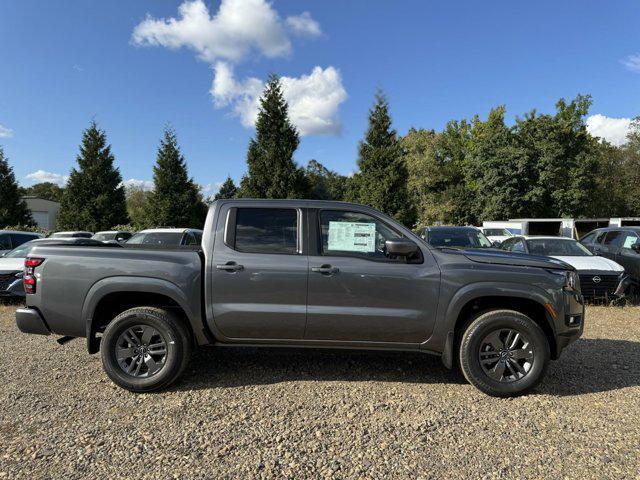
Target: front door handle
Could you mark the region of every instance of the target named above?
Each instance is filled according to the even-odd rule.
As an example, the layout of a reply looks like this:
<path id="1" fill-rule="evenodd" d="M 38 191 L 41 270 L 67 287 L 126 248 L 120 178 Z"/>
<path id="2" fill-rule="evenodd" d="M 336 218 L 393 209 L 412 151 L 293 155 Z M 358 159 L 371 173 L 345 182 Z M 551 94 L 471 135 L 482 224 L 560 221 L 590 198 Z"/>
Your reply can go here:
<path id="1" fill-rule="evenodd" d="M 313 267 L 311 268 L 312 272 L 320 273 L 326 275 L 331 275 L 335 274 L 339 272 L 339 269 L 330 265 L 323 265 L 319 267 Z"/>
<path id="2" fill-rule="evenodd" d="M 225 271 L 232 272 L 240 271 L 244 269 L 243 265 L 236 264 L 235 262 L 229 262 L 225 264 L 218 264 L 216 265 L 216 269 Z"/>

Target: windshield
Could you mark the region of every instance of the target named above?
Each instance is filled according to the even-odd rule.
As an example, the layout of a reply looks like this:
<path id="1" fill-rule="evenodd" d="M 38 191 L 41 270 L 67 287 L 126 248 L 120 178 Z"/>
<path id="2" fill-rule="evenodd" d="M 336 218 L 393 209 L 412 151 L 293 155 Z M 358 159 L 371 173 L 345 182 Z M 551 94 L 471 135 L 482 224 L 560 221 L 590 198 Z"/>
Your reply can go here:
<path id="1" fill-rule="evenodd" d="M 512 235 L 508 230 L 500 228 L 485 228 L 483 231 L 486 236 L 512 236 Z"/>
<path id="2" fill-rule="evenodd" d="M 27 242 L 5 254 L 3 258 L 26 258 L 26 257 L 34 246 L 35 246 L 35 242 Z"/>
<path id="3" fill-rule="evenodd" d="M 574 240 L 566 239 L 536 239 L 532 240 L 527 240 L 527 244 L 530 254 L 549 256 L 591 256 L 592 254 L 586 247 Z"/>
<path id="4" fill-rule="evenodd" d="M 132 236 L 126 243 L 129 244 L 148 245 L 165 246 L 176 246 L 180 245 L 183 234 L 180 232 L 149 232 L 147 233 L 141 232 Z"/>
<path id="5" fill-rule="evenodd" d="M 106 241 L 113 240 L 117 237 L 115 232 L 112 233 L 106 233 L 94 234 L 91 238 L 95 240 L 102 241 Z"/>
<path id="6" fill-rule="evenodd" d="M 428 232 L 428 243 L 433 246 L 438 247 L 473 248 L 487 248 L 492 247 L 492 243 L 486 237 L 482 232 L 474 229 L 439 229 Z"/>

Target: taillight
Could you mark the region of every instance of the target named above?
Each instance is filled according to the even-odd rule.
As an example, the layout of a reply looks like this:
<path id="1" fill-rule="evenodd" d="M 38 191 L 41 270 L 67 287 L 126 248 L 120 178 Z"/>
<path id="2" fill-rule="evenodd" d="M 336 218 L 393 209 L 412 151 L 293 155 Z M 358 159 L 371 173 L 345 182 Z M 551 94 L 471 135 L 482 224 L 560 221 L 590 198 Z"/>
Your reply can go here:
<path id="1" fill-rule="evenodd" d="M 38 266 L 44 262 L 44 258 L 37 258 L 29 257 L 25 259 L 25 267 L 29 268 L 30 267 L 36 267 Z"/>
<path id="2" fill-rule="evenodd" d="M 25 259 L 25 267 L 26 271 L 23 279 L 24 289 L 27 294 L 32 294 L 36 293 L 36 287 L 37 281 L 36 277 L 34 273 L 35 268 L 42 264 L 45 259 L 41 258 L 29 257 Z"/>
<path id="3" fill-rule="evenodd" d="M 24 289 L 27 294 L 32 294 L 36 293 L 36 277 L 31 275 L 28 275 L 23 278 Z"/>

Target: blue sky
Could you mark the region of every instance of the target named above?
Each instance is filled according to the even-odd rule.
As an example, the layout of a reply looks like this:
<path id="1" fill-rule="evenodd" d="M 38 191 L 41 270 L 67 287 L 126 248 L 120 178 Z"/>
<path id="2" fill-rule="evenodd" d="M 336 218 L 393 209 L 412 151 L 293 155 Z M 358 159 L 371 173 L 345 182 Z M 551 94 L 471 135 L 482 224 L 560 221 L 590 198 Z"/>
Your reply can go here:
<path id="1" fill-rule="evenodd" d="M 296 123 L 304 134 L 295 159 L 302 164 L 312 158 L 346 175 L 356 169 L 357 144 L 366 129 L 367 113 L 378 86 L 388 95 L 396 129 L 403 135 L 411 126 L 441 129 L 448 120 L 486 115 L 491 107 L 505 103 L 510 120 L 534 108 L 550 112 L 558 98 L 589 92 L 594 99 L 589 126 L 594 133 L 621 142 L 629 119 L 640 114 L 640 4 L 632 1 L 444 2 L 429 1 L 231 0 L 189 2 L 157 0 L 92 2 L 24 0 L 0 3 L 0 141 L 22 185 L 45 179 L 62 179 L 74 164 L 82 131 L 93 118 L 106 130 L 124 180 L 150 180 L 158 141 L 165 123 L 174 126 L 192 176 L 211 191 L 229 174 L 238 181 L 245 170 L 245 155 L 255 111 L 255 97 L 270 72 L 284 76 Z"/>

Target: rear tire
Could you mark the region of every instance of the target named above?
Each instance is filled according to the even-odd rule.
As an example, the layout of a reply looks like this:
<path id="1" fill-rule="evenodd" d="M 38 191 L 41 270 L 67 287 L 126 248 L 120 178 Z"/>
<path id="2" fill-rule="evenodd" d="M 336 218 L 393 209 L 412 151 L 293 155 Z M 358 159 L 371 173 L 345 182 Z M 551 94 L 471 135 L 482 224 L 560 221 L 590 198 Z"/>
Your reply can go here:
<path id="1" fill-rule="evenodd" d="M 178 378 L 185 368 L 191 353 L 191 337 L 188 329 L 173 312 L 154 307 L 135 307 L 119 314 L 108 325 L 101 339 L 101 357 L 104 370 L 110 379 L 119 386 L 133 392 L 148 392 L 166 388 Z"/>
<path id="2" fill-rule="evenodd" d="M 459 352 L 460 367 L 467 381 L 486 394 L 498 397 L 510 397 L 520 395 L 535 387 L 541 380 L 546 370 L 550 356 L 549 342 L 539 325 L 526 315 L 512 310 L 494 310 L 482 314 L 473 320 L 464 333 L 461 342 Z"/>

